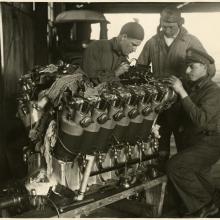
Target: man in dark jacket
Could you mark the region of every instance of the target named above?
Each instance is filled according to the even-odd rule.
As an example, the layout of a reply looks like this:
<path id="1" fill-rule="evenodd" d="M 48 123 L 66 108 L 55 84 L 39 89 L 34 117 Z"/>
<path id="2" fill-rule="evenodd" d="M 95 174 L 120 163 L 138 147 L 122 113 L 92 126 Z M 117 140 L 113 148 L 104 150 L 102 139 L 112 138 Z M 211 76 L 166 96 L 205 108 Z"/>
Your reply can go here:
<path id="1" fill-rule="evenodd" d="M 110 40 L 100 40 L 90 43 L 83 56 L 82 67 L 83 70 L 94 82 L 96 84 L 107 81 L 115 80 L 122 74 L 128 71 L 129 65 L 127 61 L 128 55 L 136 50 L 136 49 L 141 43 L 144 37 L 144 30 L 142 26 L 136 22 L 129 22 L 122 27 L 120 32 L 118 36 Z"/>
<path id="2" fill-rule="evenodd" d="M 209 66 L 214 63 L 214 59 L 206 53 L 193 49 L 187 49 L 186 60 L 187 65 L 186 74 L 187 78 L 192 82 L 191 87 L 187 92 L 184 88 L 180 79 L 175 76 L 171 76 L 167 81 L 180 97 L 181 107 L 181 119 L 178 131 L 181 139 L 182 151 L 178 153 L 169 160 L 167 166 L 167 174 L 185 205 L 191 217 L 207 217 L 215 214 L 218 212 L 218 208 L 213 204 L 213 197 L 214 189 L 207 177 L 207 171 L 220 157 L 220 88 L 211 80 L 207 70 Z"/>
<path id="3" fill-rule="evenodd" d="M 194 36 L 188 33 L 186 29 L 182 26 L 184 23 L 184 19 L 181 15 L 181 11 L 174 7 L 169 7 L 164 9 L 161 13 L 160 19 L 160 23 L 158 29 L 157 34 L 147 41 L 138 59 L 138 63 L 148 65 L 152 65 L 153 74 L 159 78 L 167 77 L 170 75 L 174 75 L 183 79 L 184 79 L 185 68 L 185 62 L 186 50 L 189 48 L 194 48 L 206 52 L 201 42 Z M 159 116 L 158 123 L 160 126 L 160 133 L 161 137 L 159 141 L 159 147 L 160 155 L 164 157 L 164 162 L 169 158 L 170 150 L 170 142 L 171 134 L 174 134 L 177 149 L 179 152 L 179 144 L 178 133 L 176 129 L 177 124 L 179 118 L 178 111 L 178 105 L 173 105 L 173 107 L 164 112 Z M 212 77 L 215 73 L 215 65 L 213 64 L 208 67 L 209 76 Z"/>

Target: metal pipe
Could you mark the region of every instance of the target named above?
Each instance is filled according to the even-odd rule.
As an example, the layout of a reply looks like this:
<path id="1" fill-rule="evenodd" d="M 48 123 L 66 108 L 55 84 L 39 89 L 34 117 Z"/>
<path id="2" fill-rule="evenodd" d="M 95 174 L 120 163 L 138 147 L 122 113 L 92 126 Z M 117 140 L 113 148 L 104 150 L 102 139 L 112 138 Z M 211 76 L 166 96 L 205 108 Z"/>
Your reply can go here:
<path id="1" fill-rule="evenodd" d="M 48 20 L 47 27 L 47 46 L 49 50 L 49 62 L 52 62 L 52 55 L 50 50 L 52 46 L 53 30 L 54 14 L 54 3 L 52 2 L 48 2 L 48 6 L 47 9 L 48 13 L 47 16 Z"/>
<path id="2" fill-rule="evenodd" d="M 103 170 L 95 171 L 91 172 L 90 176 L 93 176 L 107 172 L 108 172 L 118 169 L 122 168 L 126 165 L 124 164 L 132 165 L 130 164 L 135 164 L 140 162 L 140 160 L 141 159 L 137 158 L 135 159 L 134 159 L 124 163 L 118 163 L 118 165 L 116 166 L 105 168 L 101 169 Z M 157 158 L 158 156 L 158 154 L 152 154 L 154 155 L 150 155 L 144 156 L 142 162 L 145 161 Z"/>
<path id="3" fill-rule="evenodd" d="M 6 108 L 5 105 L 5 84 L 4 80 L 5 70 L 5 63 L 4 50 L 4 46 L 3 23 L 3 19 L 2 8 L 2 4 L 4 3 L 0 2 L 0 57 L 1 61 L 0 77 L 0 92 L 3 94 L 0 94 L 0 116 L 2 120 L 1 122 L 4 126 L 6 122 L 5 119 Z M 1 130 L 3 137 L 5 136 L 5 131 L 6 130 L 2 129 Z M 3 144 L 1 143 L 5 141 L 4 140 L 0 140 L 0 144 Z M 6 138 L 1 138 L 4 139 Z"/>
<path id="4" fill-rule="evenodd" d="M 23 199 L 23 197 L 21 196 L 11 196 L 13 197 L 4 198 L 0 199 L 0 209 L 3 209 L 16 206 L 16 205 L 20 204 Z"/>
<path id="5" fill-rule="evenodd" d="M 177 8 L 179 9 L 185 7 L 187 5 L 193 3 L 191 2 L 185 2 L 183 3 L 178 5 Z"/>
<path id="6" fill-rule="evenodd" d="M 54 20 L 54 3 L 52 2 L 48 2 L 48 21 L 49 21 L 53 22 Z"/>
<path id="7" fill-rule="evenodd" d="M 1 74 L 3 77 L 4 71 L 4 66 L 5 68 L 4 64 L 5 66 L 4 57 L 4 49 L 3 34 L 3 25 L 2 10 L 2 3 L 0 3 L 0 42 L 1 58 Z"/>
<path id="8" fill-rule="evenodd" d="M 88 180 L 90 176 L 93 165 L 93 164 L 95 157 L 95 156 L 90 155 L 86 155 L 87 164 L 84 172 L 83 177 L 80 188 L 78 192 L 78 195 L 74 199 L 78 201 L 83 200 L 85 192 L 86 192 L 87 184 L 88 184 Z"/>

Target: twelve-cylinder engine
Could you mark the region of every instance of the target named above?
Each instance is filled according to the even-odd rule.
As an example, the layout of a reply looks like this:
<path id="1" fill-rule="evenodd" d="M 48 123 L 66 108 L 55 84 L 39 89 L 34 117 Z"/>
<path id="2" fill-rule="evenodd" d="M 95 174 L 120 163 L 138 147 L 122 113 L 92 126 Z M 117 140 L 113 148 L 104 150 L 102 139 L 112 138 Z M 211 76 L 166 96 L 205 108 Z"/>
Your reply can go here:
<path id="1" fill-rule="evenodd" d="M 82 200 L 88 190 L 108 184 L 118 184 L 126 188 L 139 181 L 157 177 L 158 173 L 156 168 L 158 155 L 157 149 L 159 136 L 156 121 L 161 111 L 170 107 L 176 98 L 176 94 L 163 82 L 155 79 L 147 68 L 143 66 L 135 66 L 130 68 L 129 72 L 123 75 L 119 81 L 104 83 L 94 87 L 91 80 L 77 67 L 62 63 L 58 65 L 50 65 L 46 67 L 37 69 L 22 77 L 20 81 L 22 90 L 19 99 L 19 106 L 18 115 L 28 130 L 32 146 L 26 147 L 24 155 L 28 164 L 29 174 L 38 172 L 43 170 L 48 183 L 53 178 L 52 184 L 61 184 L 76 192 L 76 200 Z M 29 191 L 38 191 L 29 178 L 25 184 Z"/>

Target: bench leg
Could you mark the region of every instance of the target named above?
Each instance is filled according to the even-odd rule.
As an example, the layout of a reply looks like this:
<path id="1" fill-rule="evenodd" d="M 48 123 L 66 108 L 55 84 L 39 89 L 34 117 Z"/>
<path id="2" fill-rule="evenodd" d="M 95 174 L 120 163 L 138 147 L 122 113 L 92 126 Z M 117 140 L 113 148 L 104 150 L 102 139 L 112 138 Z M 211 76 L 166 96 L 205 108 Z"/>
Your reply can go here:
<path id="1" fill-rule="evenodd" d="M 159 218 L 162 214 L 163 205 L 164 201 L 165 193 L 167 182 L 163 182 L 161 188 L 160 200 L 158 206 L 157 218 L 158 216 Z"/>
<path id="2" fill-rule="evenodd" d="M 154 187 L 145 191 L 145 199 L 148 206 L 149 204 L 152 208 L 152 217 L 160 217 L 162 213 L 163 204 L 164 200 L 166 185 L 167 183 L 165 182 L 163 182 L 157 186 Z"/>

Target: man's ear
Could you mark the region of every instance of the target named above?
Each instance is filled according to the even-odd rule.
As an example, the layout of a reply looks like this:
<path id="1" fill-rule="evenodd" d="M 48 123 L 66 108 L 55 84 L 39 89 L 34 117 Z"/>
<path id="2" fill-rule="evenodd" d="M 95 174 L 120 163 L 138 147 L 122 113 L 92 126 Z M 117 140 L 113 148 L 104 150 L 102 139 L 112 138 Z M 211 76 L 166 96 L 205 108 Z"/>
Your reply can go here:
<path id="1" fill-rule="evenodd" d="M 127 39 L 127 34 L 121 34 L 121 38 L 122 40 Z"/>
<path id="2" fill-rule="evenodd" d="M 209 65 L 205 64 L 200 63 L 200 64 L 204 69 L 206 72 L 208 70 L 208 66 Z"/>
<path id="3" fill-rule="evenodd" d="M 207 64 L 201 63 L 199 63 L 201 67 L 202 66 L 205 68 L 203 69 L 207 69 Z"/>
<path id="4" fill-rule="evenodd" d="M 185 23 L 185 19 L 182 17 L 181 16 L 179 23 L 178 21 L 179 26 L 181 26 Z"/>

